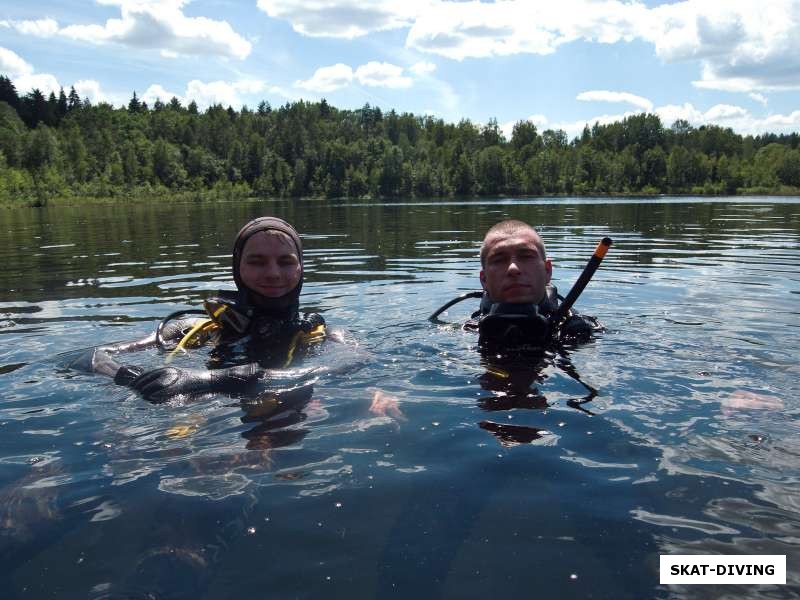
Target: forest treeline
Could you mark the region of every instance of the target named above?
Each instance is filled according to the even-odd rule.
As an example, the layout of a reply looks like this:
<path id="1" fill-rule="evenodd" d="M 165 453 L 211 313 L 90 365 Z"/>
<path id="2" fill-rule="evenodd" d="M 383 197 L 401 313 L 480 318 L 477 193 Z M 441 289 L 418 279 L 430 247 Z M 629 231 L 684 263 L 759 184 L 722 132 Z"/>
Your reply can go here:
<path id="1" fill-rule="evenodd" d="M 356 110 L 337 109 L 325 102 L 297 101 L 275 108 L 262 101 L 255 110 L 244 107 L 238 111 L 215 104 L 202 112 L 194 101 L 185 106 L 176 98 L 149 106 L 134 94 L 126 107 L 116 108 L 106 103 L 93 104 L 74 92 L 45 95 L 38 90 L 20 96 L 9 78 L 0 75 L 0 202 L 42 204 L 53 198 L 142 198 L 345 197 L 358 198 L 435 197 L 485 195 L 556 195 L 691 193 L 695 194 L 800 193 L 800 134 L 745 136 L 715 125 L 694 127 L 684 120 L 665 126 L 657 115 L 643 113 L 609 124 L 587 127 L 571 141 L 563 130 L 540 130 L 528 120 L 515 123 L 510 139 L 504 137 L 495 119 L 480 125 L 465 119 L 455 124 L 431 116 L 387 111 L 368 105 Z"/>

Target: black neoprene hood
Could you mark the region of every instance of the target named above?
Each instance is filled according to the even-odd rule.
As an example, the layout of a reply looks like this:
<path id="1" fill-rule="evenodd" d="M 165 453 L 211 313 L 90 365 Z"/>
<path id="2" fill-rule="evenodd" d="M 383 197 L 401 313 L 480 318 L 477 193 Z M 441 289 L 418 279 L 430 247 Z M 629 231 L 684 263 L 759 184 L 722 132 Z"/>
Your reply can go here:
<path id="1" fill-rule="evenodd" d="M 299 235 L 292 225 L 278 217 L 259 217 L 249 222 L 242 227 L 235 239 L 232 255 L 232 266 L 233 276 L 236 286 L 240 293 L 247 295 L 248 299 L 262 308 L 281 310 L 289 309 L 296 312 L 299 304 L 299 296 L 302 288 L 303 278 L 303 259 L 302 244 Z M 241 279 L 240 270 L 240 264 L 244 248 L 248 240 L 254 235 L 263 231 L 276 231 L 284 234 L 290 238 L 296 249 L 301 268 L 300 280 L 297 286 L 285 295 L 278 298 L 268 298 L 248 288 Z"/>

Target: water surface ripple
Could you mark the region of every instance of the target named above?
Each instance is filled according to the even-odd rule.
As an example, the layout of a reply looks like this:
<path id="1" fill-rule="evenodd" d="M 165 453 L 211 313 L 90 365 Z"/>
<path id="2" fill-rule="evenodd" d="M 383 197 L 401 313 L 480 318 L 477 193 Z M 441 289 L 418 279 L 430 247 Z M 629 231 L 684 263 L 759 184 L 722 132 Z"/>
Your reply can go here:
<path id="1" fill-rule="evenodd" d="M 0 350 L 0 582 L 6 598 L 56 596 L 60 598 L 374 597 L 477 598 L 536 592 L 543 597 L 791 597 L 800 590 L 800 476 L 798 313 L 800 286 L 800 203 L 782 198 L 624 200 L 582 198 L 391 203 L 298 201 L 265 203 L 98 206 L 0 211 Z M 213 290 L 231 287 L 229 246 L 241 223 L 261 214 L 277 214 L 296 224 L 307 248 L 303 306 L 323 313 L 330 324 L 347 328 L 358 342 L 365 365 L 315 382 L 313 399 L 302 414 L 280 426 L 242 421 L 239 403 L 224 396 L 152 406 L 123 387 L 66 369 L 62 352 L 145 335 L 171 310 L 194 308 Z M 601 236 L 613 236 L 614 246 L 577 307 L 600 318 L 607 330 L 592 342 L 544 366 L 526 402 L 513 401 L 483 385 L 474 336 L 457 328 L 427 324 L 426 315 L 459 293 L 476 289 L 481 233 L 507 216 L 539 226 L 554 264 L 555 284 L 566 294 Z M 787 587 L 670 588 L 658 585 L 658 555 L 667 553 L 786 554 Z M 397 397 L 402 416 L 369 411 L 375 390 Z M 586 389 L 568 374 L 568 363 L 599 394 L 585 404 Z M 467 302 L 451 308 L 447 320 L 462 321 L 475 306 Z M 323 364 L 349 360 L 334 347 L 315 360 Z M 139 364 L 160 365 L 164 356 L 142 353 Z M 202 355 L 179 358 L 178 365 L 203 364 Z"/>

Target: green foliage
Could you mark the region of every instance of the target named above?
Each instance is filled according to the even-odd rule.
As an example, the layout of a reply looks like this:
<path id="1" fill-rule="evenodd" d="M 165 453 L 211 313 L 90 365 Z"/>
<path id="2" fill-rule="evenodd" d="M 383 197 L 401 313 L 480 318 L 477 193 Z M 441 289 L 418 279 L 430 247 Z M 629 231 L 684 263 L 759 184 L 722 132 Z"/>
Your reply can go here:
<path id="1" fill-rule="evenodd" d="M 82 101 L 74 89 L 45 97 L 38 89 L 19 96 L 10 79 L 0 75 L 0 201 L 42 204 L 54 197 L 182 197 L 231 199 L 254 195 L 260 197 L 437 197 L 459 195 L 695 193 L 730 194 L 752 191 L 794 193 L 800 189 L 800 134 L 743 136 L 717 126 L 694 127 L 682 120 L 666 128 L 655 114 L 632 115 L 616 123 L 588 125 L 577 139 L 569 140 L 564 130 L 540 130 L 528 120 L 516 123 L 507 141 L 495 119 L 481 126 L 466 119 L 456 123 L 366 105 L 358 110 L 340 110 L 325 102 L 298 101 L 275 107 L 264 101 L 255 110 L 213 106 L 201 112 L 194 101 L 185 107 L 176 99 L 147 106 L 134 93 L 124 108 Z"/>
<path id="2" fill-rule="evenodd" d="M 169 188 L 180 188 L 185 182 L 187 175 L 186 170 L 182 164 L 181 155 L 179 149 L 162 138 L 159 138 L 154 145 L 153 152 L 153 171 L 156 181 Z"/>
<path id="3" fill-rule="evenodd" d="M 497 194 L 505 190 L 506 182 L 506 175 L 504 161 L 504 151 L 497 145 L 492 145 L 479 152 L 476 159 L 475 172 L 476 178 L 482 194 L 493 195 Z"/>
<path id="4" fill-rule="evenodd" d="M 58 151 L 58 143 L 56 138 L 51 129 L 41 122 L 33 132 L 29 135 L 24 154 L 24 166 L 34 173 L 40 171 L 56 162 Z"/>

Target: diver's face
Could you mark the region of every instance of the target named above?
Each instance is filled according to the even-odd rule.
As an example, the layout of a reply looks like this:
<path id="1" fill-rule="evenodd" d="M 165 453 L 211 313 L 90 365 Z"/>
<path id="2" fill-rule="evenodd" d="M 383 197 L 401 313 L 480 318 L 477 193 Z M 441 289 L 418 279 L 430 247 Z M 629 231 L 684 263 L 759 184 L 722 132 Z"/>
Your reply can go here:
<path id="1" fill-rule="evenodd" d="M 541 250 L 543 245 L 537 233 L 530 229 L 521 229 L 511 234 L 500 234 L 492 235 L 484 241 L 486 250 L 484 266 L 480 274 L 480 281 L 494 302 L 527 303 L 538 303 L 544 298 L 546 284 L 551 280 L 552 266 L 550 259 L 545 259 Z"/>
<path id="2" fill-rule="evenodd" d="M 241 280 L 247 288 L 266 297 L 273 298 L 281 297 L 294 289 L 300 282 L 302 270 L 297 250 L 289 237 L 281 233 L 269 233 L 261 231 L 251 236 L 245 244 L 239 268 Z"/>

